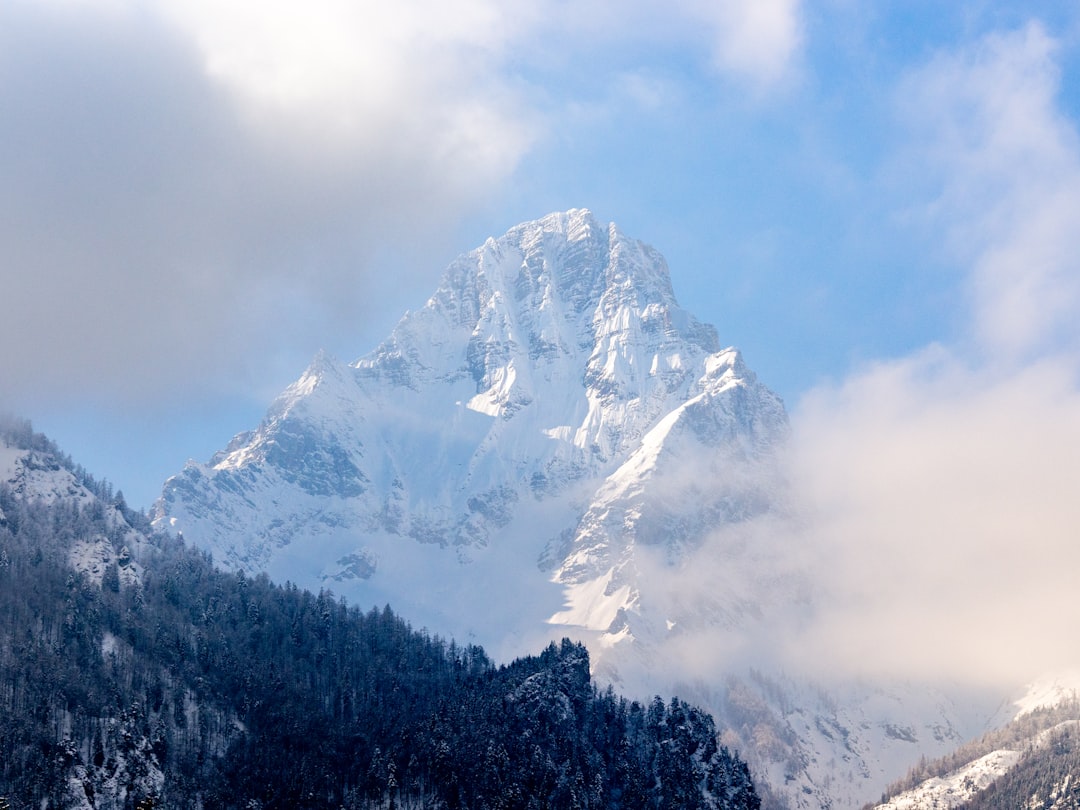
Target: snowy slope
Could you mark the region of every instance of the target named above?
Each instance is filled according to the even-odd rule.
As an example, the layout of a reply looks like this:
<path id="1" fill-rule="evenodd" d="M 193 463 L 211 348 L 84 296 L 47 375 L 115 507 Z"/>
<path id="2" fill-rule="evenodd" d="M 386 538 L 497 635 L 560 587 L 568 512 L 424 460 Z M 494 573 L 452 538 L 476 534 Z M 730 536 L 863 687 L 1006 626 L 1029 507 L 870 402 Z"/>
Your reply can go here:
<path id="1" fill-rule="evenodd" d="M 14 447 L 0 434 L 0 482 L 10 487 L 13 495 L 23 500 L 38 501 L 48 504 L 64 499 L 71 499 L 82 505 L 90 503 L 94 496 L 78 481 L 74 475 L 49 453 Z"/>
<path id="2" fill-rule="evenodd" d="M 1022 697 L 1014 702 L 1017 712 L 1014 719 L 1019 719 L 1040 709 L 1053 708 L 1068 702 L 1080 700 L 1080 671 L 1060 671 L 1046 674 L 1041 678 L 1027 685 Z"/>
<path id="3" fill-rule="evenodd" d="M 888 802 L 878 806 L 879 810 L 929 810 L 934 807 L 943 810 L 959 806 L 970 799 L 1016 765 L 1021 755 L 1020 750 L 1000 749 L 985 755 L 943 777 L 931 778 L 918 787 L 892 799 Z"/>
<path id="4" fill-rule="evenodd" d="M 1016 713 L 1010 722 L 954 752 L 941 763 L 932 763 L 925 766 L 936 773 L 876 806 L 876 810 L 946 810 L 963 807 L 1020 770 L 1027 770 L 1021 793 L 1032 798 L 1026 808 L 1075 807 L 1076 794 L 1069 785 L 1080 773 L 1066 773 L 1062 779 L 1054 780 L 1057 773 L 1048 759 L 1068 753 L 1080 727 L 1079 710 L 1080 672 L 1051 673 L 1028 685 L 1019 698 L 1010 703 Z M 988 801 L 988 806 L 1019 806 L 1017 801 L 1003 797 Z"/>
<path id="5" fill-rule="evenodd" d="M 1080 721 L 1072 720 L 1058 724 L 1026 739 L 1020 740 L 981 756 L 939 777 L 933 777 L 877 806 L 874 810 L 949 810 L 962 807 L 1018 767 L 1023 762 L 1037 757 L 1063 735 L 1075 735 L 1080 726 Z M 1074 803 L 1056 804 L 1055 799 L 1062 794 L 1075 794 L 1070 789 L 1070 781 L 1076 775 L 1068 775 L 1060 782 L 1046 786 L 1044 801 L 1033 795 L 1029 808 L 1043 810 L 1056 806 L 1075 807 Z"/>
<path id="6" fill-rule="evenodd" d="M 0 484 L 9 487 L 13 496 L 22 500 L 50 505 L 63 501 L 75 509 L 100 509 L 104 523 L 112 536 L 97 534 L 73 538 L 68 560 L 74 569 L 87 575 L 92 582 L 99 585 L 107 568 L 116 564 L 121 581 L 129 584 L 140 579 L 142 568 L 131 556 L 132 549 L 144 542 L 144 538 L 130 527 L 116 504 L 103 504 L 55 454 L 47 450 L 17 448 L 0 432 Z M 0 526 L 5 521 L 0 509 Z"/>
<path id="7" fill-rule="evenodd" d="M 59 554 L 43 556 L 84 575 L 89 582 L 101 587 L 106 570 L 112 568 L 116 576 L 114 590 L 143 582 L 144 567 L 132 556 L 149 548 L 148 538 L 128 522 L 119 503 L 105 500 L 94 490 L 97 486 L 42 436 L 33 434 L 28 423 L 0 415 L 0 482 L 13 516 L 26 513 L 19 507 L 29 505 L 53 532 L 46 542 L 55 542 Z M 65 782 L 50 786 L 64 808 L 101 808 L 131 806 L 133 792 L 159 795 L 165 778 L 153 751 L 148 728 L 135 722 L 136 711 L 109 712 L 117 707 L 92 706 L 102 711 L 96 739 L 111 755 L 106 768 L 87 767 L 89 740 L 72 741 L 72 712 L 83 713 L 91 703 L 84 692 L 66 695 L 58 691 L 58 712 L 44 700 L 36 711 L 59 716 L 52 756 L 67 766 Z M 3 688 L 14 694 L 19 690 L 19 667 L 5 667 Z M 123 642 L 105 630 L 101 650 L 103 658 L 114 653 Z M 39 620 L 18 629 L 18 636 L 48 633 L 37 624 Z M 15 646 L 16 656 L 35 645 L 20 640 Z M 7 562 L 7 549 L 0 542 L 0 570 Z M 8 519 L 0 509 L 0 527 L 14 528 L 7 523 Z M 10 644 L 11 636 L 0 639 L 0 647 Z M 11 715 L 16 716 L 20 710 L 13 700 Z M 72 651 L 54 641 L 69 656 Z M 21 733 L 32 734 L 32 727 L 28 726 Z"/>

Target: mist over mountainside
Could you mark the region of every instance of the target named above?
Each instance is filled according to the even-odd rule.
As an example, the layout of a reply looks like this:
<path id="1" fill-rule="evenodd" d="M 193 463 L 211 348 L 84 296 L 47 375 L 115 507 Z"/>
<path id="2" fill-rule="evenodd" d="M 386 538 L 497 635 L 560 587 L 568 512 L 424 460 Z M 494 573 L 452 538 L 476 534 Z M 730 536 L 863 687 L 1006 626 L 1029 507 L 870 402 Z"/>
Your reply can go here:
<path id="1" fill-rule="evenodd" d="M 422 309 L 406 314 L 385 342 L 350 366 L 320 354 L 301 378 L 280 395 L 257 430 L 238 436 L 207 464 L 192 463 L 167 483 L 155 510 L 156 525 L 180 531 L 224 566 L 328 588 L 362 602 L 390 602 L 439 631 L 481 639 L 498 649 L 546 634 L 545 620 L 604 634 L 610 643 L 634 633 L 632 623 L 658 621 L 641 607 L 640 569 L 652 555 L 676 564 L 718 524 L 733 524 L 768 511 L 776 499 L 773 454 L 789 430 L 782 403 L 747 368 L 736 350 L 722 348 L 714 329 L 699 322 L 675 302 L 666 265 L 658 253 L 579 209 L 519 226 L 450 264 L 438 289 Z"/>
<path id="2" fill-rule="evenodd" d="M 0 806 L 14 810 L 33 807 L 69 810 L 316 808 L 355 810 L 382 808 L 551 808 L 664 807 L 709 810 L 755 810 L 760 805 L 744 763 L 721 746 L 711 716 L 677 698 L 632 703 L 592 684 L 586 648 L 567 640 L 497 668 L 482 650 L 418 632 L 387 608 L 365 612 L 324 592 L 314 593 L 214 568 L 206 554 L 150 529 L 146 515 L 132 512 L 109 486 L 96 481 L 26 423 L 0 418 L 0 789 Z"/>
<path id="3" fill-rule="evenodd" d="M 273 403 L 259 427 L 238 436 L 207 463 L 192 462 L 166 483 L 154 511 L 155 526 L 181 533 L 227 569 L 261 572 L 311 588 L 327 587 L 359 604 L 390 604 L 420 626 L 481 643 L 505 659 L 567 632 L 588 645 L 595 675 L 643 698 L 677 688 L 705 703 L 720 717 L 730 745 L 746 753 L 770 807 L 857 807 L 874 798 L 921 756 L 940 756 L 990 727 L 1004 695 L 972 695 L 954 684 L 896 679 L 852 680 L 846 671 L 823 684 L 821 661 L 787 658 L 781 648 L 820 608 L 818 549 L 799 543 L 799 509 L 788 500 L 784 461 L 790 426 L 782 403 L 716 335 L 677 303 L 662 255 L 579 209 L 520 225 L 453 261 L 427 304 L 408 314 L 375 350 L 348 365 L 323 354 Z"/>

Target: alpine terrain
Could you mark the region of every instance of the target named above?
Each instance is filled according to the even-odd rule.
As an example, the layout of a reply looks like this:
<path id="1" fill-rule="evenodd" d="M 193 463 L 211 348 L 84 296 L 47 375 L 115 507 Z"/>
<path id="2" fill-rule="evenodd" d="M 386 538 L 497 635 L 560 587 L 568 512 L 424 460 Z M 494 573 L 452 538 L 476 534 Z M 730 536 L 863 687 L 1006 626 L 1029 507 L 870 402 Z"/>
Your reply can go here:
<path id="1" fill-rule="evenodd" d="M 259 427 L 239 435 L 207 463 L 192 462 L 166 483 L 153 515 L 156 527 L 180 532 L 226 569 L 267 573 L 273 580 L 329 590 L 363 606 L 388 604 L 419 626 L 468 642 L 476 640 L 504 659 L 568 633 L 587 644 L 596 676 L 642 698 L 676 688 L 709 705 L 756 773 L 767 807 L 857 807 L 875 797 L 922 755 L 938 757 L 986 728 L 987 711 L 959 706 L 944 692 L 901 684 L 859 684 L 827 689 L 754 658 L 765 625 L 806 615 L 816 597 L 795 553 L 761 529 L 786 511 L 780 459 L 790 429 L 783 403 L 716 334 L 677 303 L 663 256 L 582 209 L 524 223 L 453 261 L 424 307 L 403 317 L 384 343 L 349 365 L 323 354 L 273 403 Z"/>
<path id="2" fill-rule="evenodd" d="M 327 588 L 361 603 L 390 602 L 406 616 L 459 638 L 476 637 L 505 650 L 556 624 L 600 633 L 606 646 L 667 630 L 680 616 L 653 614 L 645 603 L 640 568 L 647 561 L 674 565 L 716 525 L 735 523 L 768 510 L 776 498 L 772 459 L 789 430 L 783 404 L 747 368 L 736 350 L 722 347 L 713 328 L 697 321 L 675 301 L 661 254 L 578 210 L 521 225 L 455 261 L 424 308 L 406 314 L 383 345 L 348 366 L 323 354 L 278 398 L 257 430 L 239 435 L 207 464 L 192 463 L 166 483 L 155 513 L 156 525 L 178 530 L 228 568 L 267 572 L 276 580 Z M 718 593 L 712 613 L 733 616 L 742 608 Z"/>
<path id="3" fill-rule="evenodd" d="M 1026 693 L 1014 705 L 1018 711 L 1010 722 L 962 746 L 947 756 L 935 761 L 921 760 L 904 779 L 891 786 L 874 810 L 992 810 L 996 808 L 1024 808 L 1028 810 L 1074 810 L 1080 806 L 1080 746 L 1077 741 L 1080 726 L 1080 672 L 1053 674 L 1030 685 Z"/>
<path id="4" fill-rule="evenodd" d="M 0 417 L 0 807 L 72 810 L 218 809 L 223 810 L 455 810 L 459 808 L 554 808 L 664 807 L 685 810 L 756 810 L 760 804 L 745 764 L 721 745 L 711 716 L 677 698 L 639 703 L 593 685 L 587 649 L 567 639 L 497 668 L 478 645 L 461 646 L 413 629 L 388 608 L 363 611 L 333 597 L 213 568 L 207 554 L 151 529 L 146 515 L 128 509 L 122 496 L 94 479 L 23 421 Z"/>

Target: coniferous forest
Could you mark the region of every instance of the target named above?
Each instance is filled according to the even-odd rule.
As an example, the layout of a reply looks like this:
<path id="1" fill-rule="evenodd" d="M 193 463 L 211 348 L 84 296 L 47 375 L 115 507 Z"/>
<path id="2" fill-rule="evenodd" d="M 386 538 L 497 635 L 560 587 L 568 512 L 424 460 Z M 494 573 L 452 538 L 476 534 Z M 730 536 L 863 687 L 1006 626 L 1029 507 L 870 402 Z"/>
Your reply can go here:
<path id="1" fill-rule="evenodd" d="M 36 499 L 0 483 L 0 807 L 11 808 L 419 808 L 756 808 L 760 806 L 745 764 L 718 744 L 712 717 L 675 698 L 643 705 L 599 689 L 591 682 L 587 650 L 567 640 L 505 666 L 496 666 L 478 646 L 463 646 L 414 630 L 388 607 L 364 611 L 332 597 L 213 568 L 210 558 L 174 537 L 153 533 L 145 516 L 127 508 L 121 497 L 74 465 L 26 424 L 4 425 L 4 442 L 30 452 L 28 463 L 70 472 L 76 488 L 93 497 Z M 97 578 L 72 566 L 72 550 L 79 544 L 105 546 L 104 569 Z"/>
<path id="2" fill-rule="evenodd" d="M 995 810 L 999 808 L 1029 808 L 1033 810 L 1077 810 L 1080 806 L 1080 785 L 1075 777 L 1080 771 L 1080 746 L 1077 741 L 1077 726 L 1073 723 L 1062 725 L 1039 750 L 1026 751 L 1018 765 L 956 810 Z"/>

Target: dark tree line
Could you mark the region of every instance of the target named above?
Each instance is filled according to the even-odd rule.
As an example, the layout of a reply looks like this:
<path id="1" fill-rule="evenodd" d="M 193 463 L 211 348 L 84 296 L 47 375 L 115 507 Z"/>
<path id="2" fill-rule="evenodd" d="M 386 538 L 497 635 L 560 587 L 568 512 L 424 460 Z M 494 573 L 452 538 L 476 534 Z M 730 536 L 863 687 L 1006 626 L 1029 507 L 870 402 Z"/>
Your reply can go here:
<path id="1" fill-rule="evenodd" d="M 428 808 L 491 810 L 518 808 L 758 808 L 746 765 L 719 745 L 712 717 L 676 699 L 641 705 L 592 685 L 586 648 L 567 641 L 499 668 L 476 645 L 462 646 L 414 630 L 388 608 L 363 611 L 330 595 L 214 569 L 208 556 L 166 535 L 149 535 L 146 520 L 28 429 L 5 440 L 52 458 L 97 495 L 90 502 L 24 500 L 0 483 L 0 807 L 111 808 Z M 74 542 L 101 538 L 117 552 L 99 582 L 73 569 L 68 558 Z M 136 555 L 123 546 L 132 526 L 145 533 Z"/>

